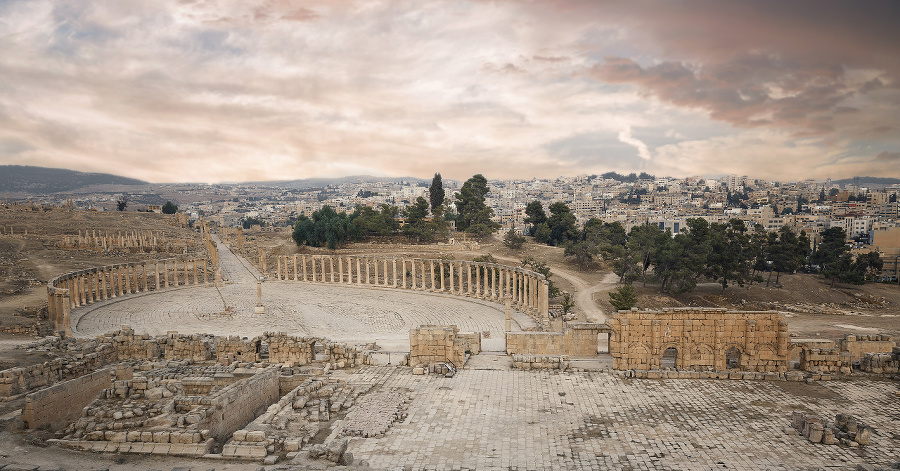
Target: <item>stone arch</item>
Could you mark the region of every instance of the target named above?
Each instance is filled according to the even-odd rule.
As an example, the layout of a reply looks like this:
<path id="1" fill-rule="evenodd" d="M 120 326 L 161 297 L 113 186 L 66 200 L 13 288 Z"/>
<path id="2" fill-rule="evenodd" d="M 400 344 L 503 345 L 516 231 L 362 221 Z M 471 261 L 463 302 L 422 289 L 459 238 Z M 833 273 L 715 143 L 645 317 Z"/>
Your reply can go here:
<path id="1" fill-rule="evenodd" d="M 626 369 L 650 369 L 650 357 L 651 359 L 650 349 L 647 345 L 641 342 L 633 342 L 627 347 L 626 365 Z"/>
<path id="2" fill-rule="evenodd" d="M 678 357 L 679 353 L 677 348 L 674 346 L 670 346 L 665 348 L 662 353 L 660 366 L 663 368 L 677 368 L 679 359 Z"/>
<path id="3" fill-rule="evenodd" d="M 742 357 L 743 353 L 739 347 L 735 345 L 731 345 L 726 348 L 725 353 L 725 365 L 726 369 L 741 369 L 742 365 Z"/>

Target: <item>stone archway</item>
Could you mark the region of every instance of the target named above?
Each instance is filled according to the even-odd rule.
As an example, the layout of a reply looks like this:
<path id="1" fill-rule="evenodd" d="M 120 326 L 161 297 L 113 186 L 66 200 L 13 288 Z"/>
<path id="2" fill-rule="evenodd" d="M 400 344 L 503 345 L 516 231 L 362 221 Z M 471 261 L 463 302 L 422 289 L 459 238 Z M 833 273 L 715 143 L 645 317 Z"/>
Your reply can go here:
<path id="1" fill-rule="evenodd" d="M 736 347 L 729 347 L 725 353 L 726 365 L 726 369 L 741 369 L 741 358 L 742 354 L 740 350 Z"/>
<path id="2" fill-rule="evenodd" d="M 669 347 L 664 350 L 661 361 L 661 368 L 671 368 L 673 369 L 677 367 L 677 363 L 678 351 L 675 347 Z"/>

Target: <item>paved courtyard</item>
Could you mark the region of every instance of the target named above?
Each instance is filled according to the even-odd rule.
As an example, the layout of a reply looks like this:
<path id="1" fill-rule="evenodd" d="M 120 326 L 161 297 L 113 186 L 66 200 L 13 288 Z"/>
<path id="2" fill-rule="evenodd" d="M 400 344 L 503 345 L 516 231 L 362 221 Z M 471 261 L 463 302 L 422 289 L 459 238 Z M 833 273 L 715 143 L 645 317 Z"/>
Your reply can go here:
<path id="1" fill-rule="evenodd" d="M 355 457 L 367 460 L 375 469 L 606 469 L 749 469 L 854 469 L 859 462 L 887 465 L 900 460 L 900 408 L 897 382 L 861 380 L 811 383 L 708 380 L 629 380 L 610 373 L 581 372 L 557 374 L 548 372 L 508 370 L 502 356 L 479 355 L 454 377 L 414 376 L 405 368 L 367 367 L 347 378 L 350 382 L 375 383 L 383 389 L 411 390 L 412 399 L 406 419 L 396 425 L 382 438 L 354 438 L 349 446 Z M 864 449 L 812 444 L 789 428 L 792 410 L 810 411 L 833 420 L 835 413 L 853 413 L 877 430 L 872 445 Z"/>
<path id="2" fill-rule="evenodd" d="M 123 325 L 129 325 L 138 332 L 156 335 L 172 331 L 187 333 L 199 332 L 217 335 L 238 335 L 252 337 L 267 332 L 286 332 L 291 335 L 328 337 L 332 340 L 352 344 L 374 342 L 388 351 L 409 351 L 409 330 L 427 324 L 456 325 L 462 332 L 491 332 L 490 339 L 501 339 L 505 330 L 505 310 L 500 304 L 448 295 L 384 288 L 310 283 L 266 281 L 262 286 L 262 300 L 267 313 L 260 315 L 252 313 L 257 301 L 257 279 L 260 272 L 219 243 L 220 263 L 227 284 L 223 287 L 207 286 L 187 287 L 131 295 L 101 302 L 73 310 L 72 315 L 73 336 L 90 337 L 119 329 Z M 525 314 L 514 312 L 513 330 L 534 325 L 532 320 Z M 234 316 L 221 316 L 226 307 L 233 308 Z"/>

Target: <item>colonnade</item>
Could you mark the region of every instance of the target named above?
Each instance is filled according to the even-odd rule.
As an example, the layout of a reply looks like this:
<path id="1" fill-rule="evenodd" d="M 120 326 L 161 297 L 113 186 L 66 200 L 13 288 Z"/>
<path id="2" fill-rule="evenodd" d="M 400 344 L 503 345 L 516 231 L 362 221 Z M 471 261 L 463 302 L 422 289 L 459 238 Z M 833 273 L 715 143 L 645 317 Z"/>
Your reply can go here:
<path id="1" fill-rule="evenodd" d="M 543 319 L 547 317 L 549 305 L 548 284 L 543 275 L 526 269 L 491 263 L 435 259 L 390 258 L 370 256 L 316 255 L 296 255 L 277 256 L 276 280 L 328 283 L 363 286 L 373 286 L 450 294 L 504 303 L 508 297 L 516 309 Z"/>
<path id="2" fill-rule="evenodd" d="M 212 279 L 212 270 L 208 269 L 206 258 L 193 258 L 189 259 L 168 259 L 156 261 L 119 264 L 81 270 L 61 275 L 48 282 L 48 308 L 49 318 L 57 334 L 67 336 L 71 335 L 70 315 L 71 309 L 101 301 L 131 294 L 184 285 L 208 284 Z"/>

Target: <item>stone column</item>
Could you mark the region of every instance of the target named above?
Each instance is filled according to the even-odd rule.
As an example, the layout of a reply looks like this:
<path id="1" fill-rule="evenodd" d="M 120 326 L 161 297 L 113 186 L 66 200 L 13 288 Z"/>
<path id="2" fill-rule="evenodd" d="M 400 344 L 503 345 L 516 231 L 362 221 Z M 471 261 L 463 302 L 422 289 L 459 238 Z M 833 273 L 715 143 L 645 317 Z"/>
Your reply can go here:
<path id="1" fill-rule="evenodd" d="M 293 255 L 293 281 L 298 281 L 298 259 L 297 254 Z"/>
<path id="2" fill-rule="evenodd" d="M 64 296 L 63 309 L 63 337 L 71 337 L 71 315 L 70 303 L 68 299 L 69 296 L 67 292 Z"/>
<path id="3" fill-rule="evenodd" d="M 276 280 L 281 280 L 282 278 L 282 257 L 280 256 L 276 256 Z"/>
<path id="4" fill-rule="evenodd" d="M 505 299 L 506 328 L 506 332 L 511 332 L 511 299 L 508 295 Z"/>
<path id="5" fill-rule="evenodd" d="M 141 265 L 142 277 L 143 283 L 142 290 L 140 291 L 144 292 L 149 291 L 148 281 L 147 274 L 146 262 L 142 262 Z M 196 271 L 196 260 L 195 262 L 195 273 Z M 195 279 L 195 284 L 196 282 L 196 277 Z"/>
<path id="6" fill-rule="evenodd" d="M 449 284 L 450 292 L 455 294 L 454 275 L 454 262 L 449 262 Z"/>
<path id="7" fill-rule="evenodd" d="M 433 260 L 430 260 L 429 263 L 431 274 L 431 292 L 435 292 L 436 291 L 435 282 L 436 273 L 435 272 L 435 264 Z M 423 267 L 423 276 L 424 274 L 424 265 Z M 424 285 L 423 288 L 425 287 Z"/>
<path id="8" fill-rule="evenodd" d="M 393 287 L 397 289 L 398 283 L 397 263 L 396 259 L 392 259 L 393 273 Z"/>
<path id="9" fill-rule="evenodd" d="M 355 257 L 357 277 L 357 285 L 361 285 L 362 284 L 361 273 L 362 275 L 360 257 L 356 256 L 358 257 Z"/>
<path id="10" fill-rule="evenodd" d="M 365 279 L 364 284 L 369 284 L 371 283 L 370 270 L 370 260 L 367 256 L 365 259 Z"/>
<path id="11" fill-rule="evenodd" d="M 316 263 L 317 257 L 315 256 L 311 256 L 310 259 L 310 269 L 311 279 L 312 283 L 317 281 L 316 272 Z"/>
<path id="12" fill-rule="evenodd" d="M 475 285 L 475 297 L 481 298 L 482 291 L 483 269 L 480 263 L 475 263 L 475 272 L 476 276 Z"/>
<path id="13" fill-rule="evenodd" d="M 411 263 L 411 278 L 412 276 L 411 284 L 411 288 L 412 290 L 416 290 L 417 281 L 416 280 L 416 260 L 412 258 Z"/>
<path id="14" fill-rule="evenodd" d="M 306 255 L 301 255 L 302 261 L 302 281 L 306 282 L 307 280 L 307 259 Z"/>
<path id="15" fill-rule="evenodd" d="M 382 262 L 383 266 L 383 286 L 388 286 L 390 285 L 389 280 L 388 260 L 383 258 Z"/>
<path id="16" fill-rule="evenodd" d="M 194 285 L 198 285 L 198 270 L 197 259 L 193 259 L 193 281 Z"/>
<path id="17" fill-rule="evenodd" d="M 472 293 L 472 263 L 470 262 L 466 262 L 467 280 L 468 281 L 467 286 L 467 290 L 466 295 L 471 297 Z"/>
<path id="18" fill-rule="evenodd" d="M 540 304 L 541 314 L 542 316 L 546 316 L 549 322 L 549 299 L 548 295 L 549 291 L 549 283 L 547 280 L 543 280 L 541 284 L 540 298 L 541 298 Z"/>
<path id="19" fill-rule="evenodd" d="M 156 290 L 160 290 L 160 275 L 159 264 L 158 260 L 155 264 L 155 269 L 156 277 L 155 275 L 156 281 Z"/>
<path id="20" fill-rule="evenodd" d="M 177 259 L 173 261 L 173 284 L 175 287 L 179 286 L 178 269 L 178 261 Z"/>
<path id="21" fill-rule="evenodd" d="M 334 260 L 334 256 L 329 256 L 330 278 L 331 283 L 335 283 L 335 271 Z"/>
<path id="22" fill-rule="evenodd" d="M 130 265 L 126 265 L 123 267 L 124 271 L 124 290 L 123 294 L 131 294 L 132 290 L 131 281 Z"/>
<path id="23" fill-rule="evenodd" d="M 406 259 L 402 259 L 401 262 L 402 272 L 401 277 L 402 275 L 402 287 L 403 289 L 407 289 L 406 268 Z"/>
<path id="24" fill-rule="evenodd" d="M 108 296 L 107 289 L 107 285 L 106 278 L 107 280 L 106 272 L 106 268 L 101 266 L 99 273 L 99 285 L 98 285 L 100 297 L 101 300 L 106 300 Z"/>
<path id="25" fill-rule="evenodd" d="M 344 257 L 343 257 L 339 255 L 337 258 L 338 264 L 338 271 L 339 283 L 345 283 L 344 276 L 344 268 L 343 270 L 344 262 Z"/>

